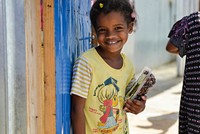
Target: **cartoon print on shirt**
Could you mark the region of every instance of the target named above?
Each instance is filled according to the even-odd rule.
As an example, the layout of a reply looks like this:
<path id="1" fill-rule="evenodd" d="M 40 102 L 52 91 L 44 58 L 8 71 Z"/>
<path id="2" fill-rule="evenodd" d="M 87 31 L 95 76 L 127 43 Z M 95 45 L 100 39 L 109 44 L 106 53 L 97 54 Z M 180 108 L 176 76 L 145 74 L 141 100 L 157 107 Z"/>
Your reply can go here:
<path id="1" fill-rule="evenodd" d="M 97 96 L 98 100 L 103 104 L 101 105 L 100 105 L 99 109 L 102 113 L 103 115 L 101 116 L 97 125 L 99 127 L 98 129 L 103 133 L 108 133 L 112 134 L 112 132 L 113 132 L 117 129 L 119 125 L 117 121 L 118 121 L 119 113 L 119 109 L 115 108 L 117 105 L 121 105 L 121 100 L 120 102 L 119 98 L 123 98 L 118 96 L 119 87 L 115 84 L 117 84 L 117 80 L 115 80 L 115 79 L 111 77 L 104 81 L 104 83 L 98 86 L 97 87 L 94 92 L 94 96 Z"/>

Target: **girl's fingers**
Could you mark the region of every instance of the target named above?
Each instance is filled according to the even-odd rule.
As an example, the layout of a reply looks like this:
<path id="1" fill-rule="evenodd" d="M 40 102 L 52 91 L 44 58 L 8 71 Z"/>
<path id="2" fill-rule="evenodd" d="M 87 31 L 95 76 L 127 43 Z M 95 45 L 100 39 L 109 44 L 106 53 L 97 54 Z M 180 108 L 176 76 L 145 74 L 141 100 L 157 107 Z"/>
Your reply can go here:
<path id="1" fill-rule="evenodd" d="M 146 98 L 145 95 L 142 99 L 142 101 L 137 100 L 133 100 L 132 102 L 132 100 L 128 100 L 126 101 L 124 110 L 128 112 L 130 112 L 136 114 L 137 114 L 143 111 L 145 107 Z"/>

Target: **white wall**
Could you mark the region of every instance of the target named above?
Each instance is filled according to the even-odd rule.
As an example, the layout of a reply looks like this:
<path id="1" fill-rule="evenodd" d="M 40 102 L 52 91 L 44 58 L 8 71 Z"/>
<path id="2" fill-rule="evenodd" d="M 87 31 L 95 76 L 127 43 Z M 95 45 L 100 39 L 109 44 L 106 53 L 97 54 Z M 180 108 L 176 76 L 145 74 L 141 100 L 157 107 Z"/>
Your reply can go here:
<path id="1" fill-rule="evenodd" d="M 24 17 L 24 0 L 0 0 L 0 40 L 0 80 L 0 107 L 1 111 L 0 118 L 0 134 L 25 134 L 26 132 L 26 74 L 26 69 L 25 48 Z"/>
<path id="2" fill-rule="evenodd" d="M 136 33 L 133 33 L 129 38 L 128 42 L 125 46 L 123 50 L 132 60 L 135 66 L 137 72 L 141 70 L 144 66 L 149 66 L 150 68 L 154 68 L 171 61 L 176 59 L 175 55 L 170 54 L 165 50 L 166 44 L 168 40 L 168 34 L 170 30 L 178 15 L 185 12 L 189 10 L 190 11 L 197 7 L 193 6 L 195 5 L 199 5 L 194 2 L 195 1 L 199 1 L 193 0 L 192 1 L 190 0 L 135 0 L 136 10 L 138 14 L 138 25 L 136 31 Z M 177 13 L 180 8 L 182 8 L 182 10 Z"/>
<path id="3" fill-rule="evenodd" d="M 6 75 L 4 71 L 5 69 L 5 51 L 3 50 L 7 49 L 5 47 L 5 35 L 4 37 L 5 29 L 4 27 L 5 23 L 5 19 L 3 14 L 4 8 L 4 2 L 1 0 L 0 1 L 0 30 L 1 28 L 0 33 L 0 110 L 1 108 L 0 116 L 0 132 L 1 134 L 5 134 L 6 132 L 6 121 L 7 117 L 6 112 L 6 83 L 5 78 L 6 80 Z"/>

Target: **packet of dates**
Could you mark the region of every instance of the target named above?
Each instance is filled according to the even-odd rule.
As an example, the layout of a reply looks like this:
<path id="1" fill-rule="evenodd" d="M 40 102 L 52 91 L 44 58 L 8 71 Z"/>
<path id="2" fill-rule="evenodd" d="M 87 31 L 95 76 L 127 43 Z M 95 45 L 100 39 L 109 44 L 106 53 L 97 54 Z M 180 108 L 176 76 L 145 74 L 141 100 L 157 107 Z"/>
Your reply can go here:
<path id="1" fill-rule="evenodd" d="M 126 89 L 126 92 L 125 99 L 136 99 L 141 100 L 141 96 L 146 95 L 150 87 L 151 87 L 155 84 L 156 80 L 154 76 L 151 72 L 151 69 L 147 67 L 144 67 L 142 71 L 134 83 L 133 86 L 128 89 Z"/>

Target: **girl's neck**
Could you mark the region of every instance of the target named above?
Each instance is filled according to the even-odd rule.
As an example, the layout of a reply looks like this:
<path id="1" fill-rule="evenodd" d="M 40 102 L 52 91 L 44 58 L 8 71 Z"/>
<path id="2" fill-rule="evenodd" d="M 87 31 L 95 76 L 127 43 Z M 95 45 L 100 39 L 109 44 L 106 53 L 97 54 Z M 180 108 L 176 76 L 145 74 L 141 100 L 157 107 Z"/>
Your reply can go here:
<path id="1" fill-rule="evenodd" d="M 98 53 L 107 64 L 113 68 L 118 69 L 122 68 L 123 64 L 123 59 L 120 52 L 112 53 L 110 53 L 101 49 L 100 47 L 97 47 L 96 50 Z"/>

